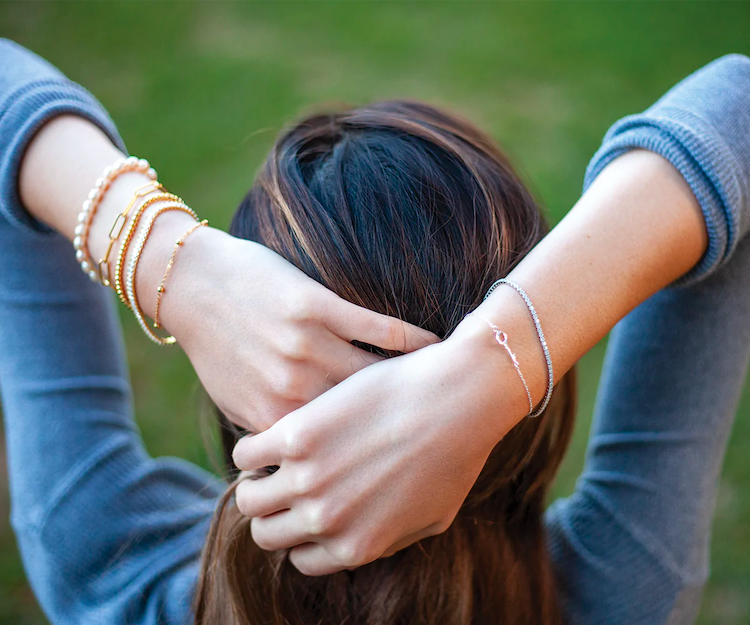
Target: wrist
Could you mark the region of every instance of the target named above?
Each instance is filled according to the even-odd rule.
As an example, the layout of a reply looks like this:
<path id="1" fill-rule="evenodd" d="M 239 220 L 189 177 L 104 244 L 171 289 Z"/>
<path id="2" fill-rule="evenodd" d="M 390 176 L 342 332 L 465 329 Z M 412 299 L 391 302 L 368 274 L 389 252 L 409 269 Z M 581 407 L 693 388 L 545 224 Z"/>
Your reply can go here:
<path id="1" fill-rule="evenodd" d="M 471 411 L 478 419 L 471 424 L 480 431 L 486 432 L 493 446 L 512 428 L 529 413 L 529 402 L 526 390 L 507 351 L 497 342 L 494 332 L 480 315 L 471 315 L 464 319 L 444 343 L 450 352 L 445 360 L 449 363 L 450 375 L 460 387 L 468 390 L 468 396 L 475 409 Z M 509 347 L 516 356 L 525 380 L 535 404 L 543 396 L 545 388 L 543 379 L 540 386 L 539 363 L 533 362 L 535 357 L 541 361 L 541 356 L 535 352 L 534 348 L 541 353 L 541 349 L 529 340 L 527 324 L 532 324 L 530 318 L 525 320 L 520 313 L 526 312 L 510 305 L 501 310 L 491 309 L 483 304 L 477 310 L 479 314 L 488 319 L 507 335 Z"/>
<path id="2" fill-rule="evenodd" d="M 161 295 L 160 310 L 160 325 L 185 349 L 191 340 L 216 312 L 216 308 L 221 302 L 221 294 L 228 291 L 222 286 L 230 260 L 226 256 L 235 239 L 223 231 L 209 227 L 201 227 L 191 233 L 179 250 Z M 187 215 L 180 213 L 189 219 L 164 223 L 159 242 L 152 250 L 150 277 L 143 276 L 143 292 L 149 291 L 147 297 L 152 297 L 155 306 L 157 292 L 176 242 L 195 222 Z M 167 217 L 168 212 L 159 219 Z"/>
<path id="3" fill-rule="evenodd" d="M 182 239 L 187 231 L 197 224 L 195 220 L 189 213 L 179 210 L 167 210 L 158 215 L 139 259 L 134 286 L 140 308 L 147 317 L 155 320 L 155 312 L 161 284 L 178 239 Z M 184 249 L 189 245 L 183 244 L 174 260 L 168 283 L 164 285 L 160 303 L 163 304 L 167 289 L 172 290 L 174 265 L 181 262 Z M 141 224 L 147 224 L 154 213 L 164 206 L 162 201 L 146 208 L 141 218 Z M 194 244 L 193 238 L 198 239 L 198 232 L 193 232 L 190 236 L 189 244 Z M 160 313 L 160 326 L 163 318 Z M 133 251 L 132 246 L 128 257 Z"/>

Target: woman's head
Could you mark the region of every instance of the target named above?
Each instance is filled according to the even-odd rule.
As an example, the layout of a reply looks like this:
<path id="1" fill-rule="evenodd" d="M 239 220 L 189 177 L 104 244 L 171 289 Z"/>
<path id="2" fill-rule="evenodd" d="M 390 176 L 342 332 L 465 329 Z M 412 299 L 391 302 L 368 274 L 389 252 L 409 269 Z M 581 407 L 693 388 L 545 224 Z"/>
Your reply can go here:
<path id="1" fill-rule="evenodd" d="M 498 148 L 472 124 L 422 103 L 395 101 L 306 118 L 279 137 L 254 185 L 236 213 L 231 229 L 233 235 L 262 243 L 347 300 L 447 337 L 469 311 L 478 306 L 491 283 L 507 274 L 547 231 L 539 208 Z M 571 373 L 558 383 L 552 402 L 542 418 L 523 420 L 497 445 L 449 531 L 362 568 L 321 578 L 306 578 L 297 572 L 282 553 L 265 553 L 252 543 L 249 521 L 241 517 L 229 493 L 218 511 L 207 545 L 197 600 L 198 623 L 428 623 L 550 623 L 559 620 L 541 523 L 544 498 L 570 438 L 574 409 L 574 383 Z"/>

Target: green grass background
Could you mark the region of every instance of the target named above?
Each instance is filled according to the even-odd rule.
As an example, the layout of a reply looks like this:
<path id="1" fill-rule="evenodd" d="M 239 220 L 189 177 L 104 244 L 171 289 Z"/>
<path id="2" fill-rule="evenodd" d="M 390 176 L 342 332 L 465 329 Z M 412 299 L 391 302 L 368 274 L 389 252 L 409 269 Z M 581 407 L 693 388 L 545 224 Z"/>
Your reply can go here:
<path id="1" fill-rule="evenodd" d="M 278 2 L 274 3 L 144 2 L 0 2 L 0 33 L 36 51 L 95 94 L 112 114 L 132 153 L 150 158 L 163 182 L 219 227 L 225 227 L 278 131 L 299 113 L 326 103 L 360 103 L 396 96 L 421 98 L 460 111 L 489 131 L 508 151 L 555 222 L 577 200 L 585 167 L 609 125 L 621 116 L 644 109 L 684 75 L 728 51 L 750 54 L 750 3 L 590 3 L 563 2 L 457 3 Z M 714 530 L 712 572 L 701 610 L 701 624 L 750 624 L 750 393 L 741 406 L 722 477 Z M 207 466 L 198 426 L 201 416 L 201 396 L 188 360 L 177 350 L 160 350 L 142 337 L 132 318 L 123 314 L 140 427 L 151 453 L 177 455 Z M 9 526 L 6 477 L 0 474 L 0 623 L 45 623 L 26 581 Z M 570 493 L 580 472 L 604 345 L 600 344 L 581 363 L 581 408 L 575 438 L 556 488 L 557 496 Z"/>

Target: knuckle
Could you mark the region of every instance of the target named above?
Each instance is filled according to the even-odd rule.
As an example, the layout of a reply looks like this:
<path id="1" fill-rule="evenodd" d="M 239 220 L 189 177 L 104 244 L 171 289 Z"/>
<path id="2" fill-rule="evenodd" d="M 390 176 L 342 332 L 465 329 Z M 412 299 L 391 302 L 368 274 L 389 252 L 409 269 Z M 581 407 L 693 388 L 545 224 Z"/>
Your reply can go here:
<path id="1" fill-rule="evenodd" d="M 399 344 L 403 342 L 401 335 L 401 324 L 394 319 L 387 318 L 389 319 L 378 320 L 379 326 L 377 335 L 381 337 L 382 344 L 390 346 Z"/>
<path id="2" fill-rule="evenodd" d="M 349 568 L 358 567 L 373 561 L 378 557 L 373 548 L 363 540 L 345 540 L 335 546 L 334 551 L 334 556 L 342 567 Z"/>
<path id="3" fill-rule="evenodd" d="M 326 512 L 323 506 L 319 504 L 314 505 L 309 506 L 305 514 L 306 518 L 305 521 L 307 526 L 307 530 L 310 535 L 318 537 L 323 535 L 328 532 Z"/>
<path id="4" fill-rule="evenodd" d="M 305 324 L 315 320 L 318 316 L 320 305 L 317 290 L 313 288 L 299 291 L 289 305 L 289 316 L 292 321 L 301 324 Z"/>
<path id="5" fill-rule="evenodd" d="M 312 352 L 312 348 L 307 332 L 300 331 L 290 332 L 284 341 L 283 352 L 288 359 L 295 361 L 303 361 L 309 358 Z"/>
<path id="6" fill-rule="evenodd" d="M 299 427 L 291 427 L 286 429 L 283 434 L 283 447 L 282 451 L 285 458 L 293 460 L 301 460 L 308 457 L 312 450 L 312 438 L 307 430 L 298 426 Z"/>
<path id="7" fill-rule="evenodd" d="M 294 399 L 298 394 L 299 383 L 296 368 L 292 367 L 279 367 L 271 376 L 269 384 L 273 393 L 279 398 L 287 400 Z"/>
<path id="8" fill-rule="evenodd" d="M 314 472 L 307 469 L 298 469 L 292 478 L 292 492 L 298 497 L 304 497 L 312 495 L 316 490 L 316 481 Z"/>
<path id="9" fill-rule="evenodd" d="M 319 501 L 308 509 L 307 514 L 307 520 L 310 533 L 315 536 L 329 536 L 338 531 L 344 526 L 341 508 L 326 502 Z"/>

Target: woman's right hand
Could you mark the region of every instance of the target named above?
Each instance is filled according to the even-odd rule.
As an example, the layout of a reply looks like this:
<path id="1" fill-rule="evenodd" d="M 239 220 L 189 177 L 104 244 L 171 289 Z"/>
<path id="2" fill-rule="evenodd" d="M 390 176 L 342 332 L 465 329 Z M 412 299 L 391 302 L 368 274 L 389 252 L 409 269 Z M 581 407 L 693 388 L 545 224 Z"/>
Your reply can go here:
<path id="1" fill-rule="evenodd" d="M 213 228 L 199 228 L 186 242 L 172 271 L 168 291 L 164 293 L 161 312 L 163 324 L 175 337 L 188 355 L 202 383 L 213 400 L 229 419 L 241 427 L 257 432 L 268 428 L 285 415 L 307 403 L 360 369 L 379 360 L 378 356 L 351 345 L 354 339 L 390 350 L 409 352 L 439 340 L 435 335 L 412 325 L 352 304 L 313 280 L 285 259 L 260 244 L 236 238 Z M 165 239 L 172 243 L 174 239 L 164 231 Z M 175 225 L 175 232 L 181 232 L 185 227 Z"/>

